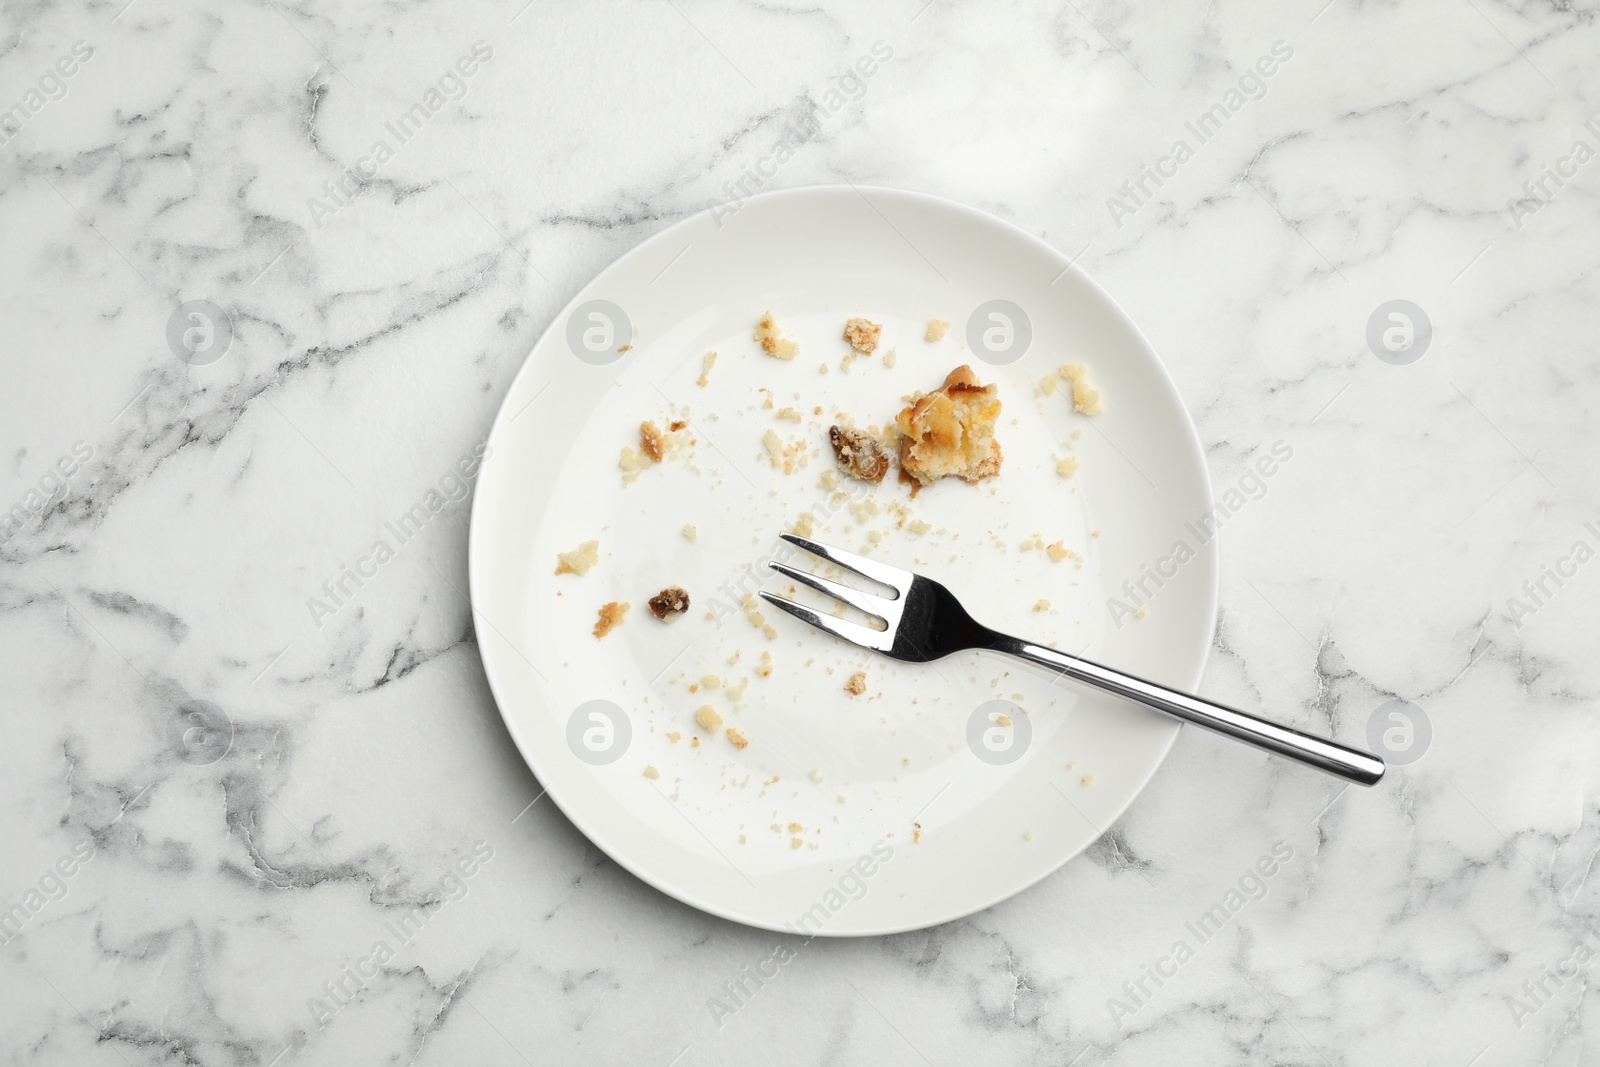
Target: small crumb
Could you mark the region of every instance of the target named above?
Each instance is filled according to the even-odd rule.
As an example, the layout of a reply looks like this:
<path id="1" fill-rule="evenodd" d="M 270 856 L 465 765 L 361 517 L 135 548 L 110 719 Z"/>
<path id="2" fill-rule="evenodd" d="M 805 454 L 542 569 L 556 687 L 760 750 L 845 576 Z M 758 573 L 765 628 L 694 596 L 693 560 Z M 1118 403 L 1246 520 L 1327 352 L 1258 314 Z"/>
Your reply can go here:
<path id="1" fill-rule="evenodd" d="M 830 468 L 823 471 L 819 478 L 819 486 L 824 489 L 831 491 L 837 489 L 840 483 L 838 471 Z"/>
<path id="2" fill-rule="evenodd" d="M 792 834 L 798 834 L 804 830 L 803 825 L 797 822 L 791 821 L 787 827 L 788 831 Z"/>
<path id="3" fill-rule="evenodd" d="M 800 849 L 804 844 L 803 840 L 800 837 L 796 836 L 791 838 L 791 849 Z"/>
<path id="4" fill-rule="evenodd" d="M 1038 395 L 1051 395 L 1055 392 L 1058 381 L 1058 376 L 1052 374 L 1041 379 L 1037 391 Z"/>
<path id="5" fill-rule="evenodd" d="M 1023 836 L 1023 840 L 1031 842 L 1034 837 L 1033 832 L 1030 830 L 1024 832 Z"/>
<path id="6" fill-rule="evenodd" d="M 709 674 L 702 677 L 700 684 L 707 689 L 714 689 L 721 688 L 724 683 L 723 679 L 715 675 Z"/>
<path id="7" fill-rule="evenodd" d="M 866 675 L 864 671 L 859 671 L 850 676 L 844 687 L 846 691 L 858 696 L 866 690 Z"/>
<path id="8" fill-rule="evenodd" d="M 1054 457 L 1056 461 L 1056 473 L 1062 477 L 1071 477 L 1078 470 L 1078 459 L 1074 456 L 1067 456 L 1065 457 Z"/>
<path id="9" fill-rule="evenodd" d="M 912 837 L 913 843 L 920 843 L 922 832 L 920 822 L 913 822 L 913 833 Z"/>
<path id="10" fill-rule="evenodd" d="M 792 532 L 797 536 L 809 538 L 814 531 L 814 517 L 810 511 L 802 513 L 792 526 Z"/>
<path id="11" fill-rule="evenodd" d="M 1048 599 L 1039 599 L 1033 606 L 1033 612 L 1042 612 L 1050 610 L 1051 604 Z"/>
<path id="12" fill-rule="evenodd" d="M 928 323 L 925 333 L 925 340 L 929 342 L 936 342 L 943 339 L 950 324 L 946 320 L 934 319 Z"/>
<path id="13" fill-rule="evenodd" d="M 1005 727 L 1011 727 L 1012 721 L 1008 715 L 1001 713 L 995 715 L 994 720 L 999 725 Z"/>
<path id="14" fill-rule="evenodd" d="M 756 673 L 763 677 L 768 677 L 772 674 L 773 668 L 773 662 L 770 651 L 763 651 L 760 662 L 756 669 Z"/>
<path id="15" fill-rule="evenodd" d="M 659 620 L 666 620 L 682 614 L 688 609 L 690 602 L 689 594 L 679 586 L 668 586 L 649 599 L 648 606 L 653 615 Z"/>
<path id="16" fill-rule="evenodd" d="M 886 353 L 882 361 L 884 367 L 888 368 L 892 368 L 896 365 L 897 359 L 897 353 L 895 349 L 889 349 Z"/>
<path id="17" fill-rule="evenodd" d="M 1141 606 L 1135 613 L 1135 617 L 1139 619 L 1143 619 L 1147 617 L 1147 610 Z"/>
<path id="18" fill-rule="evenodd" d="M 854 350 L 863 354 L 870 354 L 875 350 L 882 326 L 864 318 L 850 318 L 844 328 L 843 338 L 849 342 Z"/>
<path id="19" fill-rule="evenodd" d="M 823 776 L 819 769 L 812 769 L 809 774 L 810 779 L 815 783 L 821 783 Z"/>
<path id="20" fill-rule="evenodd" d="M 641 445 L 641 451 L 653 461 L 658 463 L 662 461 L 664 454 L 664 440 L 661 430 L 651 421 L 641 422 L 639 430 Z"/>
<path id="21" fill-rule="evenodd" d="M 554 573 L 558 575 L 569 573 L 581 576 L 598 562 L 598 540 L 591 540 L 581 544 L 578 548 L 572 551 L 558 553 L 557 564 Z"/>
<path id="22" fill-rule="evenodd" d="M 677 731 L 666 732 L 665 736 L 671 743 L 677 743 L 681 738 L 681 733 Z"/>
<path id="23" fill-rule="evenodd" d="M 798 346 L 794 341 L 781 338 L 779 329 L 769 312 L 765 312 L 754 331 L 754 339 L 760 342 L 762 349 L 769 355 L 782 360 L 792 360 L 798 352 Z"/>
<path id="24" fill-rule="evenodd" d="M 740 731 L 736 728 L 732 727 L 728 727 L 725 732 L 727 739 L 739 749 L 743 749 L 747 747 L 749 743 L 748 738 Z"/>
<path id="25" fill-rule="evenodd" d="M 1092 774 L 1086 774 L 1082 776 L 1081 783 L 1085 788 L 1093 785 L 1095 781 L 1095 776 Z"/>
<path id="26" fill-rule="evenodd" d="M 1074 410 L 1088 416 L 1100 415 L 1103 410 L 1100 394 L 1087 383 L 1087 369 L 1083 363 L 1062 364 L 1058 371 L 1060 377 L 1071 384 Z"/>
<path id="27" fill-rule="evenodd" d="M 695 720 L 702 728 L 708 731 L 713 731 L 723 723 L 722 718 L 711 705 L 704 705 L 696 711 Z"/>
<path id="28" fill-rule="evenodd" d="M 685 524 L 682 529 L 682 534 L 685 539 L 691 542 L 696 542 L 698 538 L 697 527 L 693 524 Z"/>
<path id="29" fill-rule="evenodd" d="M 624 615 L 632 605 L 626 602 L 621 603 L 613 601 L 602 606 L 599 610 L 598 620 L 592 631 L 594 637 L 598 639 L 605 637 L 616 625 L 620 624 Z"/>
<path id="30" fill-rule="evenodd" d="M 660 775 L 658 769 L 652 765 L 647 765 L 643 773 L 647 779 L 658 779 Z"/>
<path id="31" fill-rule="evenodd" d="M 716 362 L 718 357 L 716 351 L 710 351 L 705 354 L 702 363 L 702 371 L 698 379 L 696 384 L 701 387 L 707 387 L 709 380 L 709 375 Z"/>

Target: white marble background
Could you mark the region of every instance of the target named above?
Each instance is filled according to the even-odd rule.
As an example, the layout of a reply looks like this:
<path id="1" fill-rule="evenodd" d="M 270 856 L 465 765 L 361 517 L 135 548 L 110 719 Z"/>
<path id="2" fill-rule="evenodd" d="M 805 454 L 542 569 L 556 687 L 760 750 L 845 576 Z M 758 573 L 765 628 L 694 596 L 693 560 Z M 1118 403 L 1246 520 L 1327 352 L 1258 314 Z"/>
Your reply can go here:
<path id="1" fill-rule="evenodd" d="M 1593 5 L 1444 0 L 1376 4 L 835 2 L 823 7 L 688 0 L 337 3 L 11 0 L 0 7 L 0 109 L 23 108 L 0 152 L 0 475 L 10 516 L 0 528 L 0 910 L 23 910 L 0 950 L 0 1060 L 7 1064 L 971 1063 L 1578 1064 L 1600 1061 L 1589 961 L 1600 948 L 1592 870 L 1600 856 L 1595 565 L 1584 564 L 1529 617 L 1508 604 L 1596 522 L 1600 163 L 1566 163 L 1577 140 L 1600 149 L 1600 30 Z M 305 602 L 481 437 L 530 344 L 583 282 L 633 243 L 719 197 L 878 40 L 894 55 L 767 183 L 868 182 L 926 190 L 988 209 L 1076 256 L 1149 333 L 1192 408 L 1219 487 L 1237 479 L 1251 450 L 1282 437 L 1297 458 L 1223 534 L 1223 620 L 1203 690 L 1357 742 L 1385 700 L 1413 700 L 1432 721 L 1432 747 L 1373 792 L 1354 791 L 1189 730 L 1150 790 L 1088 855 L 1005 905 L 938 929 L 882 939 L 810 943 L 721 1027 L 707 1001 L 782 940 L 680 906 L 620 871 L 553 808 L 515 754 L 486 689 L 465 597 L 466 507 L 453 506 L 319 630 Z M 1281 40 L 1294 55 L 1140 210 L 1115 220 L 1107 202 Z M 441 878 L 479 841 L 493 859 L 324 1026 L 307 1004 L 382 936 L 397 904 L 441 899 Z M 478 40 L 493 52 L 453 100 L 331 216 L 308 205 Z M 1235 920 L 1133 1009 L 1126 991 L 1278 841 L 1294 856 Z M 203 368 L 173 358 L 166 323 L 186 299 L 227 307 L 237 328 L 227 355 Z M 1437 336 L 1413 365 L 1380 363 L 1365 340 L 1372 310 L 1397 297 L 1425 308 Z M 207 763 L 173 741 L 180 708 L 198 699 L 233 723 L 228 755 Z"/>

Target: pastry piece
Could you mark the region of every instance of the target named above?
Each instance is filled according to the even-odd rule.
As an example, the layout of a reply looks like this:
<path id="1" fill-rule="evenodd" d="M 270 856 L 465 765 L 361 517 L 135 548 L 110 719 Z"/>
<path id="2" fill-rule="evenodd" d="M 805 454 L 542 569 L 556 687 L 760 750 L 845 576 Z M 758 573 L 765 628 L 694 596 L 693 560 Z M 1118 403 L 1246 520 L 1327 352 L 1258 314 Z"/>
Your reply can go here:
<path id="1" fill-rule="evenodd" d="M 558 575 L 570 573 L 582 576 L 598 562 L 598 540 L 591 540 L 581 544 L 578 548 L 569 552 L 559 552 L 557 558 L 557 564 L 554 573 Z"/>
<path id="2" fill-rule="evenodd" d="M 829 438 L 839 468 L 852 477 L 872 483 L 880 483 L 889 468 L 889 454 L 875 438 L 863 431 L 834 424 L 829 431 Z"/>
<path id="3" fill-rule="evenodd" d="M 663 621 L 682 614 L 688 609 L 690 600 L 688 593 L 680 587 L 670 585 L 648 601 L 648 607 L 656 618 Z"/>
<path id="4" fill-rule="evenodd" d="M 903 478 L 913 482 L 913 492 L 943 477 L 954 476 L 971 483 L 999 474 L 1002 457 L 1001 447 L 994 437 L 994 427 L 1001 408 L 996 385 L 981 386 L 969 366 L 963 365 L 950 372 L 940 389 L 918 398 L 898 414 L 895 425 L 900 434 L 899 457 Z"/>
<path id="5" fill-rule="evenodd" d="M 863 354 L 870 355 L 877 346 L 881 326 L 866 319 L 860 317 L 848 319 L 844 329 L 843 338 L 849 342 L 854 350 Z"/>
<path id="6" fill-rule="evenodd" d="M 763 315 L 754 332 L 754 337 L 768 355 L 784 360 L 792 360 L 798 352 L 798 346 L 794 341 L 781 338 L 780 332 L 769 311 Z"/>
<path id="7" fill-rule="evenodd" d="M 620 603 L 613 601 L 602 606 L 599 610 L 598 620 L 595 625 L 592 632 L 594 637 L 598 639 L 605 637 L 612 629 L 622 621 L 624 615 L 631 605 L 625 602 Z"/>

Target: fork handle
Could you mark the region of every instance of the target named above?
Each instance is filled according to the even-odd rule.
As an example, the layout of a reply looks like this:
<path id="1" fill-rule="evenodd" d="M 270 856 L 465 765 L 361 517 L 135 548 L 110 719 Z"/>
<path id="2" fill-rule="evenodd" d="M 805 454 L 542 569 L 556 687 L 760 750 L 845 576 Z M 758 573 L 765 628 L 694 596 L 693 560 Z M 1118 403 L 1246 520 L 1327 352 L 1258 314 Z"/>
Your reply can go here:
<path id="1" fill-rule="evenodd" d="M 1184 693 L 1051 648 L 990 631 L 993 638 L 985 647 L 1036 663 L 1172 717 L 1363 786 L 1375 785 L 1386 771 L 1383 761 L 1368 753 Z"/>

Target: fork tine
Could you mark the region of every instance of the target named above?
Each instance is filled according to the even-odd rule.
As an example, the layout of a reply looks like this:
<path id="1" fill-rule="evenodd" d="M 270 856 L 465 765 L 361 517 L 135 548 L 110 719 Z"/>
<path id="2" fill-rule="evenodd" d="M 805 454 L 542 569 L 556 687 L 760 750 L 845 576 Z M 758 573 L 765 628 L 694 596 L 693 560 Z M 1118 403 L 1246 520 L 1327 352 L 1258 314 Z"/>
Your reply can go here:
<path id="1" fill-rule="evenodd" d="M 886 611 L 892 608 L 893 600 L 868 593 L 778 562 L 768 562 L 773 570 L 854 607 L 868 614 L 884 617 Z"/>
<path id="2" fill-rule="evenodd" d="M 903 596 L 908 592 L 914 575 L 910 572 L 872 560 L 864 556 L 830 546 L 793 534 L 785 532 L 779 535 L 785 540 L 815 555 L 895 589 Z"/>
<path id="3" fill-rule="evenodd" d="M 854 644 L 883 651 L 893 646 L 893 634 L 889 631 L 878 631 L 860 624 L 821 615 L 809 608 L 762 590 L 759 595 L 769 603 L 815 627 Z"/>

